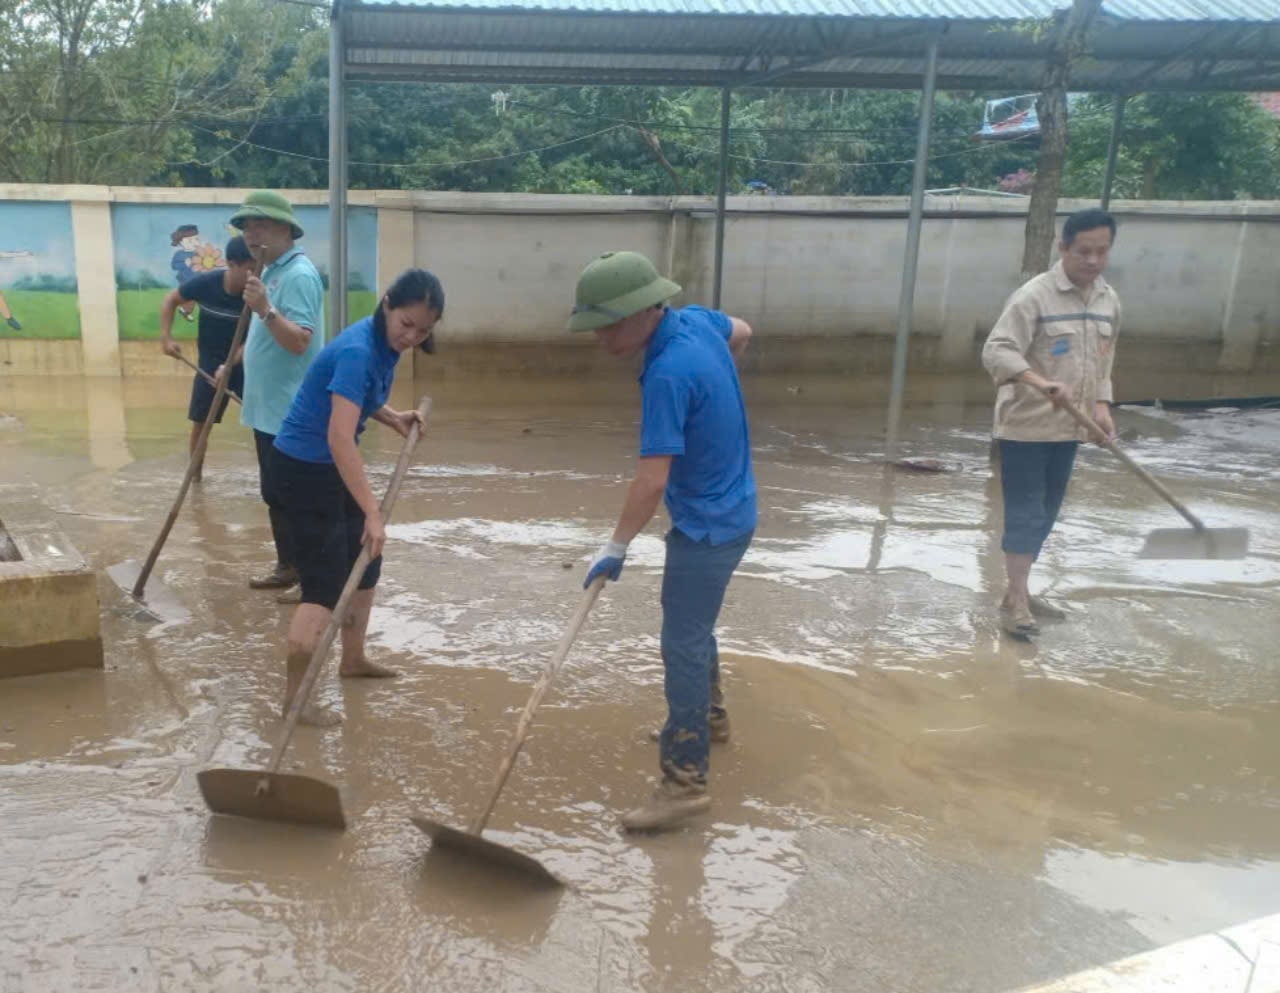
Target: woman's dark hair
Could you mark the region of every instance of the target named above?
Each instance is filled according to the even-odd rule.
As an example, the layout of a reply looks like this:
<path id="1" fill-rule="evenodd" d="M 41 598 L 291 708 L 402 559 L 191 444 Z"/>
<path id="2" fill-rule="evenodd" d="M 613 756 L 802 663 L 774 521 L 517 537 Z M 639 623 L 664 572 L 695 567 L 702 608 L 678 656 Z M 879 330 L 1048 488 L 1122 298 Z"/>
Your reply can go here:
<path id="1" fill-rule="evenodd" d="M 441 282 L 433 273 L 421 268 L 410 268 L 401 273 L 390 285 L 376 309 L 374 315 L 374 328 L 385 337 L 386 329 L 383 302 L 391 310 L 415 303 L 425 303 L 429 309 L 436 311 L 439 316 L 443 317 L 445 302 L 444 292 Z M 427 354 L 434 353 L 434 329 L 419 346 Z"/>
<path id="2" fill-rule="evenodd" d="M 1062 232 L 1062 241 L 1065 245 L 1070 246 L 1078 234 L 1103 227 L 1109 227 L 1113 243 L 1117 232 L 1117 226 L 1113 216 L 1109 213 L 1097 208 L 1088 208 L 1074 213 L 1069 216 L 1064 224 Z"/>

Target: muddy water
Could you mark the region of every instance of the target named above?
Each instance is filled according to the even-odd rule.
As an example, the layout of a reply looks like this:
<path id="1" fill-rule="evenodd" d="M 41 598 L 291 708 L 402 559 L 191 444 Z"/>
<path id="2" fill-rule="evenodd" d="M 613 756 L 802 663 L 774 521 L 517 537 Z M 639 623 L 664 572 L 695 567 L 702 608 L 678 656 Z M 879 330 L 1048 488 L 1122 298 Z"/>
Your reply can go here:
<path id="1" fill-rule="evenodd" d="M 1280 535 L 1276 528 L 1280 412 L 1123 413 L 1119 424 L 1132 453 L 1158 470 L 1210 522 L 1251 528 L 1252 554 L 1244 562 L 1152 563 L 1134 558 L 1146 530 L 1179 521 L 1100 451 L 1083 455 L 1064 518 L 1038 570 L 1039 583 L 1072 610 L 1033 646 L 1002 640 L 992 610 L 1000 584 L 998 495 L 987 458 L 988 390 L 977 379 L 917 382 L 908 414 L 907 454 L 944 459 L 952 473 L 885 475 L 879 382 L 805 380 L 749 382 L 763 514 L 759 534 L 730 593 L 721 628 L 735 741 L 713 752 L 714 812 L 694 829 L 635 841 L 618 833 L 615 814 L 644 795 L 656 761 L 647 733 L 662 717 L 656 603 L 662 554 L 657 526 L 637 541 L 622 582 L 607 589 L 549 699 L 491 822 L 491 837 L 543 859 L 571 888 L 546 894 L 434 854 L 406 818 L 413 811 L 465 827 L 478 808 L 513 721 L 575 603 L 586 556 L 608 532 L 622 497 L 637 429 L 627 384 L 447 382 L 433 388 L 437 413 L 397 510 L 370 641 L 373 656 L 405 671 L 395 684 L 323 686 L 347 719 L 339 732 L 300 731 L 288 765 L 343 786 L 350 829 L 341 836 L 208 816 L 194 783 L 200 768 L 263 764 L 274 732 L 287 608 L 243 585 L 270 557 L 248 434 L 224 425 L 155 574 L 192 615 L 184 622 L 146 627 L 102 579 L 106 670 L 0 681 L 0 991 L 334 990 L 569 991 L 999 991 L 1280 909 Z M 145 553 L 183 473 L 183 383 L 0 380 L 0 511 L 53 518 L 97 568 Z M 398 445 L 375 425 L 364 447 L 383 482 Z"/>

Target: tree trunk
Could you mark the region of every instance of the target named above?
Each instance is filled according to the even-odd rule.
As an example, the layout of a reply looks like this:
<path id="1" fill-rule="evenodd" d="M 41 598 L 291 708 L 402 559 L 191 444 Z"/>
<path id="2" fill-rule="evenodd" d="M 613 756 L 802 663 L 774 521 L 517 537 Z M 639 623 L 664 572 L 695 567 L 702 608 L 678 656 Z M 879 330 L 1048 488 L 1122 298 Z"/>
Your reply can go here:
<path id="1" fill-rule="evenodd" d="M 1041 92 L 1037 100 L 1041 145 L 1025 230 L 1021 272 L 1024 280 L 1049 268 L 1056 227 L 1056 215 L 1068 143 L 1067 94 L 1072 66 L 1085 53 L 1088 28 L 1101 7 L 1102 0 L 1073 0 L 1072 6 L 1054 32 Z"/>

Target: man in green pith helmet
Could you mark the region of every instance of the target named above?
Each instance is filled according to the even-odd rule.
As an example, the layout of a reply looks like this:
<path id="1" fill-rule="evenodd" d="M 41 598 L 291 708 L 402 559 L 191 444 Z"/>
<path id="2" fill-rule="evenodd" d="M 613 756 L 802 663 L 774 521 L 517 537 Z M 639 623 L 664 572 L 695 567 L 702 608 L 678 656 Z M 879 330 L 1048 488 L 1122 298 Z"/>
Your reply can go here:
<path id="1" fill-rule="evenodd" d="M 272 445 L 309 366 L 324 345 L 324 287 L 318 270 L 295 243 L 304 234 L 287 199 L 274 191 L 260 190 L 248 194 L 230 222 L 242 232 L 251 252 L 264 267 L 260 276 L 249 275 L 242 296 L 254 313 L 243 348 L 244 386 L 241 421 L 253 430 L 259 463 L 261 495 L 268 507 L 277 561 L 270 574 L 248 580 L 254 589 L 285 589 L 298 583 L 296 560 L 286 520 L 270 471 Z"/>
<path id="2" fill-rule="evenodd" d="M 590 564 L 584 586 L 601 576 L 618 580 L 630 541 L 647 525 L 664 495 L 673 525 L 667 534 L 661 601 L 663 613 L 661 642 L 669 716 L 659 736 L 661 781 L 648 802 L 621 816 L 625 828 L 638 831 L 668 829 L 710 808 L 707 781 L 711 740 L 727 741 L 730 726 L 721 689 L 715 626 L 729 582 L 751 541 L 757 521 L 756 488 L 752 470 L 748 421 L 735 363 L 744 352 L 752 332 L 746 321 L 696 306 L 673 308 L 666 304 L 682 287 L 660 276 L 649 259 L 635 252 L 608 253 L 588 265 L 579 278 L 570 331 L 594 331 L 606 353 L 621 358 L 644 355 L 641 377 L 642 416 L 639 461 L 616 527 Z"/>

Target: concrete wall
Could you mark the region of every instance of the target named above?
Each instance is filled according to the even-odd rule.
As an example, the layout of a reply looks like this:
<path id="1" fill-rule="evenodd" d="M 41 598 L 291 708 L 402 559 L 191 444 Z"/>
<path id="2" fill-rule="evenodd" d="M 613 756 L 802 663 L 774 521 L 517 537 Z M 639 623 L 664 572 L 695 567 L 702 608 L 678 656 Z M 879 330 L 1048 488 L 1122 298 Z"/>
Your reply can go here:
<path id="1" fill-rule="evenodd" d="M 713 204 L 706 198 L 599 197 L 354 191 L 352 205 L 376 208 L 378 285 L 411 263 L 432 268 L 446 284 L 448 308 L 435 368 L 467 366 L 465 345 L 501 342 L 520 368 L 569 368 L 586 362 L 587 341 L 562 330 L 579 268 L 602 251 L 625 247 L 645 252 L 687 289 L 681 302 L 708 302 L 712 267 Z M 755 324 L 761 332 L 754 362 L 767 368 L 868 369 L 887 364 L 895 324 L 907 206 L 904 198 L 739 198 L 730 198 L 723 306 Z M 1271 367 L 1280 333 L 1280 203 L 1116 202 L 1121 231 L 1109 275 L 1124 301 L 1124 356 L 1150 355 L 1160 364 L 1238 371 Z M 967 197 L 928 198 L 915 311 L 912 369 L 972 365 L 977 347 L 1017 281 L 1026 201 Z M 242 190 L 145 190 L 0 186 L 0 214 L 6 199 L 61 199 L 72 204 L 82 327 L 81 341 L 14 341 L 0 329 L 0 360 L 8 372 L 183 373 L 150 342 L 119 342 L 111 267 L 110 207 L 122 203 L 235 204 Z M 299 205 L 325 203 L 322 191 L 285 191 Z M 1064 201 L 1063 213 L 1089 204 Z"/>

